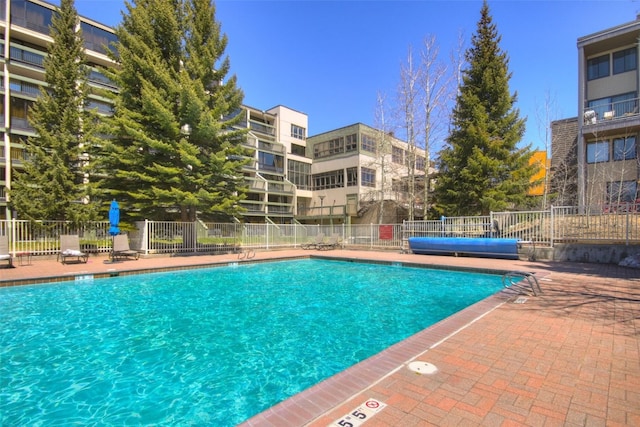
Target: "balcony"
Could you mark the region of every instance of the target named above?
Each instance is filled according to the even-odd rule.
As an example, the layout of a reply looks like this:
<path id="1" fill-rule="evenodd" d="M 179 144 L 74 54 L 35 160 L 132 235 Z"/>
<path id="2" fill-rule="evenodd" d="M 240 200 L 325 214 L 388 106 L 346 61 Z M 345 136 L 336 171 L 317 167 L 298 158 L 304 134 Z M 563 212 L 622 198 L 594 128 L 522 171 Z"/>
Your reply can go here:
<path id="1" fill-rule="evenodd" d="M 272 193 L 276 193 L 293 196 L 295 193 L 295 187 L 293 184 L 286 182 L 278 182 L 268 181 L 268 192 Z"/>
<path id="2" fill-rule="evenodd" d="M 604 103 L 598 103 L 597 105 L 585 106 L 583 117 L 583 133 L 588 135 L 599 136 L 606 136 L 613 133 L 617 133 L 622 129 L 630 132 L 634 132 L 640 130 L 640 113 L 639 109 L 640 103 L 639 97 L 618 102 Z"/>
<path id="3" fill-rule="evenodd" d="M 249 123 L 249 129 L 256 132 L 271 136 L 275 136 L 276 132 L 275 133 L 275 128 L 271 125 L 254 121 L 253 120 L 249 120 L 248 125 Z"/>

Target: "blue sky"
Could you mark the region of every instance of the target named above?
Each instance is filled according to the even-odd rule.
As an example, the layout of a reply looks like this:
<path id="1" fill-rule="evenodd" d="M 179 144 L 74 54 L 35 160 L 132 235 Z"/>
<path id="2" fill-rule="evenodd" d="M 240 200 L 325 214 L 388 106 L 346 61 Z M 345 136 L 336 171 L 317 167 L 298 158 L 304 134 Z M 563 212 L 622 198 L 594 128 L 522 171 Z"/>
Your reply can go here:
<path id="1" fill-rule="evenodd" d="M 467 48 L 480 16 L 482 0 L 344 1 L 274 1 L 223 0 L 216 2 L 217 18 L 229 40 L 226 54 L 230 57 L 232 70 L 245 94 L 244 103 L 262 110 L 281 104 L 309 115 L 309 136 L 358 122 L 373 126 L 377 92 L 384 93 L 390 102 L 395 98 L 400 77 L 400 67 L 411 45 L 416 57 L 426 35 L 435 35 L 444 61 L 456 47 L 460 33 L 464 35 Z M 540 111 L 548 109 L 551 120 L 577 116 L 577 38 L 634 20 L 640 9 L 640 2 L 628 0 L 555 0 L 489 0 L 490 12 L 502 38 L 500 46 L 509 55 L 510 91 L 518 93 L 517 107 L 527 120 L 527 130 L 522 143 L 532 143 L 535 148 L 544 148 L 544 124 Z M 111 26 L 120 23 L 124 0 L 75 0 L 79 14 Z"/>

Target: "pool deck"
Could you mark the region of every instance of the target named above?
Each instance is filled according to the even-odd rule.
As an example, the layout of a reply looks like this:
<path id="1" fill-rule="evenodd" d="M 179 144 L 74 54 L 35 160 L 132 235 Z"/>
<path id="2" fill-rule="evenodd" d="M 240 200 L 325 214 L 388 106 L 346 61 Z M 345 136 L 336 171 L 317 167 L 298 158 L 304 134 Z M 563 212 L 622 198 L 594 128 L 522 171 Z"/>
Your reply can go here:
<path id="1" fill-rule="evenodd" d="M 365 426 L 591 426 L 640 426 L 640 270 L 612 265 L 523 261 L 418 255 L 387 252 L 339 250 L 323 251 L 282 250 L 258 252 L 249 261 L 297 257 L 317 256 L 464 268 L 535 272 L 543 291 L 542 295 L 521 297 L 508 290 L 490 297 L 356 365 L 251 418 L 243 426 L 326 426 L 366 421 Z M 85 264 L 62 264 L 53 259 L 34 259 L 26 266 L 15 260 L 13 269 L 0 268 L 0 286 L 58 278 L 126 274 L 132 271 L 182 268 L 247 261 L 230 254 L 181 257 L 160 256 L 112 263 L 104 257 L 94 256 Z M 435 367 L 435 373 L 417 373 L 407 368 L 411 361 L 427 362 L 424 368 Z M 383 405 L 377 412 L 371 409 L 353 413 L 372 398 Z"/>

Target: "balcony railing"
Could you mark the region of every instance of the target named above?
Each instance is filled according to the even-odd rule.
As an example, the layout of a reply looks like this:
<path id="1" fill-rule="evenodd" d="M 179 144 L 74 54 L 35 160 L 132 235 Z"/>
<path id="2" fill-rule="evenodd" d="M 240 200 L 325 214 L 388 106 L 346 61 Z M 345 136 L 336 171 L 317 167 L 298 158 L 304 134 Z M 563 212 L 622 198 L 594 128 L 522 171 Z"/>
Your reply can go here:
<path id="1" fill-rule="evenodd" d="M 597 104 L 598 105 L 585 106 L 584 115 L 584 125 L 593 125 L 611 121 L 624 119 L 632 117 L 636 117 L 640 115 L 639 106 L 640 105 L 639 98 L 635 98 L 617 102 Z"/>
<path id="2" fill-rule="evenodd" d="M 36 53 L 16 47 L 11 46 L 10 51 L 10 56 L 11 60 L 34 66 L 43 69 L 44 67 L 43 60 L 44 62 L 44 55 Z"/>

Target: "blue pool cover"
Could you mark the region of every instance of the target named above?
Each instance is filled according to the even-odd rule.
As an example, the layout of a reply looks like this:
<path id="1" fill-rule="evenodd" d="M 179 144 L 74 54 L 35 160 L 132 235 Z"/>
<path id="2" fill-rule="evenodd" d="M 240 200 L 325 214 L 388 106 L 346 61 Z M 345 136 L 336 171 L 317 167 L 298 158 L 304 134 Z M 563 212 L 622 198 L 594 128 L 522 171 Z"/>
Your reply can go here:
<path id="1" fill-rule="evenodd" d="M 482 257 L 513 259 L 518 259 L 517 245 L 518 239 L 488 238 L 437 237 L 412 237 L 408 239 L 411 251 L 415 254 L 438 255 L 464 255 Z"/>

